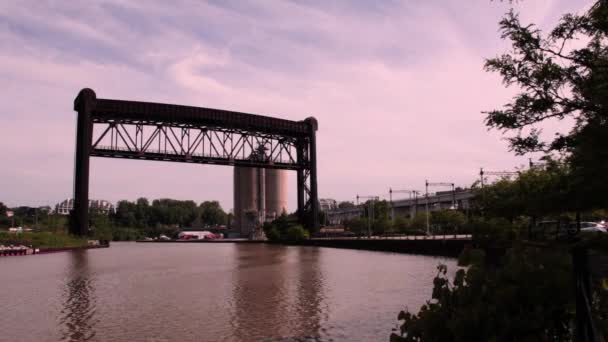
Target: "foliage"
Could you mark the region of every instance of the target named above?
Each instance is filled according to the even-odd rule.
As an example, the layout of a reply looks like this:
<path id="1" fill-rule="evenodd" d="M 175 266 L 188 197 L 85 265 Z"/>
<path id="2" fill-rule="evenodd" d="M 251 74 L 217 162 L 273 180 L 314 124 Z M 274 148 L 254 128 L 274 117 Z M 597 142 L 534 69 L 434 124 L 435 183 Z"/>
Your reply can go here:
<path id="1" fill-rule="evenodd" d="M 485 216 L 504 218 L 513 222 L 518 216 L 525 215 L 531 217 L 540 217 L 559 214 L 565 211 L 579 209 L 573 194 L 573 186 L 571 182 L 570 169 L 565 162 L 545 157 L 545 166 L 531 168 L 527 170 L 520 171 L 515 178 L 504 178 L 483 187 L 474 187 L 475 198 L 474 207 Z"/>
<path id="2" fill-rule="evenodd" d="M 388 219 L 390 211 L 390 205 L 388 201 L 384 200 L 379 201 L 377 200 L 373 200 L 373 205 L 371 202 L 372 200 L 369 200 L 364 203 L 364 208 L 365 208 L 363 217 L 370 217 L 370 210 L 373 206 L 373 219 Z"/>
<path id="3" fill-rule="evenodd" d="M 76 237 L 71 235 L 46 232 L 26 232 L 17 234 L 13 233 L 0 232 L 0 244 L 16 244 L 31 245 L 35 248 L 50 248 L 73 247 L 86 246 L 88 240 L 85 238 Z"/>
<path id="4" fill-rule="evenodd" d="M 343 201 L 338 203 L 338 208 L 341 209 L 345 209 L 354 208 L 355 206 L 356 205 L 352 202 L 348 201 Z"/>
<path id="5" fill-rule="evenodd" d="M 402 233 L 408 233 L 410 230 L 411 225 L 410 220 L 407 219 L 401 216 L 397 216 L 394 220 L 393 225 L 394 228 L 397 232 Z"/>
<path id="6" fill-rule="evenodd" d="M 159 225 L 174 225 L 182 227 L 190 226 L 199 216 L 206 215 L 203 219 L 203 224 L 216 224 L 215 221 L 219 215 L 226 215 L 223 211 L 217 214 L 219 204 L 216 205 L 212 202 L 203 202 L 199 208 L 194 201 L 185 201 L 170 199 L 159 199 L 152 201 L 151 206 L 146 198 L 139 198 L 136 202 L 132 202 L 124 200 L 117 202 L 116 213 L 112 215 L 112 219 L 117 226 L 145 228 L 152 227 Z"/>
<path id="7" fill-rule="evenodd" d="M 199 207 L 201 221 L 206 225 L 222 225 L 227 223 L 227 215 L 224 211 L 220 205 L 218 201 L 205 201 L 200 204 Z"/>
<path id="8" fill-rule="evenodd" d="M 435 228 L 438 228 L 438 232 L 446 234 L 451 233 L 456 233 L 458 230 L 458 228 L 464 225 L 466 221 L 466 217 L 461 211 L 445 209 L 441 210 L 435 211 L 431 213 L 430 222 Z"/>
<path id="9" fill-rule="evenodd" d="M 267 239 L 270 241 L 282 241 L 295 242 L 305 240 L 309 238 L 309 233 L 299 222 L 296 216 L 283 213 L 283 214 L 271 222 L 267 222 L 262 226 Z"/>
<path id="10" fill-rule="evenodd" d="M 533 25 L 525 25 L 520 22 L 518 15 L 513 12 L 508 13 L 500 23 L 503 39 L 511 40 L 513 52 L 487 60 L 485 66 L 486 70 L 500 73 L 507 86 L 515 84 L 522 90 L 503 109 L 487 112 L 486 125 L 499 130 L 515 132 L 515 136 L 509 138 L 511 148 L 519 154 L 537 151 L 548 153 L 564 153 L 566 164 L 570 167 L 571 197 L 575 202 L 568 205 L 577 210 L 608 207 L 608 197 L 599 195 L 608 191 L 608 183 L 603 178 L 608 172 L 608 75 L 608 2 L 599 1 L 584 15 L 565 14 L 552 31 L 544 35 Z M 574 124 L 569 133 L 558 133 L 550 142 L 542 138 L 539 124 L 551 120 L 562 120 L 567 119 Z M 574 44 L 575 40 L 585 44 Z"/>
<path id="11" fill-rule="evenodd" d="M 482 246 L 501 245 L 503 242 L 515 240 L 523 230 L 523 226 L 516 225 L 503 218 L 477 218 L 468 223 L 467 228 L 472 235 L 474 240 L 477 244 Z"/>
<path id="12" fill-rule="evenodd" d="M 294 242 L 298 241 L 307 240 L 309 237 L 309 232 L 301 225 L 292 225 L 287 229 L 286 236 L 286 240 L 289 241 L 294 241 Z"/>
<path id="13" fill-rule="evenodd" d="M 598 1 L 591 11 L 583 15 L 565 14 L 554 29 L 544 36 L 534 24 L 526 25 L 521 23 L 517 14 L 511 11 L 500 22 L 502 38 L 510 40 L 513 48 L 512 52 L 487 60 L 485 66 L 486 70 L 500 73 L 506 86 L 516 84 L 522 89 L 504 109 L 487 112 L 486 124 L 490 127 L 518 132 L 517 136 L 510 138 L 511 147 L 518 153 L 524 153 L 532 151 L 560 151 L 569 148 L 582 128 L 588 124 L 597 120 L 605 124 L 608 102 L 605 95 L 608 90 L 608 50 L 606 44 L 608 21 L 608 5 L 604 2 Z M 557 135 L 551 142 L 541 141 L 539 129 L 535 129 L 535 124 L 551 119 L 563 120 L 568 117 L 574 118 L 575 128 L 567 135 Z M 587 42 L 582 48 L 573 48 L 575 40 Z M 526 131 L 522 129 L 532 127 Z"/>
<path id="14" fill-rule="evenodd" d="M 392 222 L 387 218 L 384 218 L 380 219 L 374 220 L 372 228 L 373 230 L 373 234 L 378 235 L 379 235 L 391 232 L 393 228 Z"/>
<path id="15" fill-rule="evenodd" d="M 574 305 L 572 295 L 571 260 L 568 253 L 559 250 L 543 249 L 519 245 L 506 252 L 501 262 L 504 266 L 496 267 L 486 262 L 485 253 L 481 250 L 471 250 L 462 254 L 460 261 L 460 266 L 468 266 L 468 269 L 459 269 L 451 282 L 447 275 L 447 267 L 443 265 L 438 266 L 438 272 L 433 282 L 432 298 L 422 307 L 417 315 L 405 311 L 399 312 L 398 319 L 402 321 L 400 334 L 391 334 L 391 341 L 555 341 L 568 340 L 572 335 Z"/>
<path id="16" fill-rule="evenodd" d="M 0 217 L 2 217 L 6 216 L 7 209 L 6 205 L 2 202 L 0 202 Z"/>
<path id="17" fill-rule="evenodd" d="M 344 221 L 343 224 L 348 230 L 356 234 L 362 234 L 367 232 L 368 228 L 368 220 L 364 218 L 358 217 L 353 219 L 347 220 Z"/>
<path id="18" fill-rule="evenodd" d="M 413 218 L 411 222 L 411 227 L 414 229 L 421 231 L 423 230 L 426 231 L 427 223 L 427 213 L 425 212 L 418 212 Z"/>

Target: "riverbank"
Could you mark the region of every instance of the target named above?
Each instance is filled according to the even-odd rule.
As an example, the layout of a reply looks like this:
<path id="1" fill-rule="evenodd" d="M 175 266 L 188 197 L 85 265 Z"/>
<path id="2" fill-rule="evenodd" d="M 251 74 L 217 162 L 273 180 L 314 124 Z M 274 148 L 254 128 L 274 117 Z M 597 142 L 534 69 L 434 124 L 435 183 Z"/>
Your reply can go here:
<path id="1" fill-rule="evenodd" d="M 0 244 L 7 245 L 21 245 L 30 246 L 34 248 L 43 249 L 73 247 L 79 247 L 88 246 L 89 242 L 88 238 L 78 237 L 67 234 L 46 232 L 30 232 L 16 233 L 0 232 Z"/>
<path id="2" fill-rule="evenodd" d="M 435 256 L 458 257 L 467 246 L 471 245 L 471 241 L 462 239 L 429 240 L 411 240 L 389 239 L 309 239 L 297 243 L 298 245 L 323 247 L 358 250 L 376 251 L 409 254 L 413 254 Z"/>
<path id="3" fill-rule="evenodd" d="M 197 240 L 139 240 L 138 243 L 184 243 L 188 244 L 195 243 L 228 243 L 251 244 L 271 244 L 297 246 L 308 246 L 345 249 L 374 251 L 435 256 L 458 257 L 463 250 L 472 243 L 470 239 L 421 239 L 417 240 L 401 239 L 328 239 L 322 238 L 320 239 L 309 239 L 296 242 L 237 239 Z"/>
<path id="4" fill-rule="evenodd" d="M 97 241 L 92 243 L 88 238 L 78 237 L 66 234 L 45 232 L 8 233 L 4 232 L 0 232 L 0 256 L 11 256 L 24 255 L 41 254 L 75 250 L 91 249 L 100 248 L 105 248 L 109 247 L 109 243 L 101 244 Z"/>

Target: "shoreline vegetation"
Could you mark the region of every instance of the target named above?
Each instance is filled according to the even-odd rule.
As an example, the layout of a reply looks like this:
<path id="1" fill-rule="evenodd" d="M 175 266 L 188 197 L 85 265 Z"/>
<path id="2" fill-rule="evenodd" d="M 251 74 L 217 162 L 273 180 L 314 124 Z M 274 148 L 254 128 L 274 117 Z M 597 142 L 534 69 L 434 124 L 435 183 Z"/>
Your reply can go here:
<path id="1" fill-rule="evenodd" d="M 86 237 L 77 237 L 67 234 L 48 232 L 28 232 L 16 233 L 0 232 L 0 245 L 21 245 L 30 246 L 36 249 L 54 249 L 76 247 L 87 247 L 89 239 Z"/>

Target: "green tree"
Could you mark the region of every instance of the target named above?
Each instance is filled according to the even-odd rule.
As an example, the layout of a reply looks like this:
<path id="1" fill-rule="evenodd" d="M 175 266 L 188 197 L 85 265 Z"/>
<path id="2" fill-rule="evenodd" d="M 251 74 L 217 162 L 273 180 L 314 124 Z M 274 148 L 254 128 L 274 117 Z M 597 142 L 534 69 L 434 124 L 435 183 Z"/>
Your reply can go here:
<path id="1" fill-rule="evenodd" d="M 6 216 L 7 209 L 8 209 L 4 203 L 2 202 L 0 202 L 0 217 Z"/>
<path id="2" fill-rule="evenodd" d="M 210 225 L 225 225 L 227 222 L 227 215 L 222 208 L 218 201 L 206 201 L 201 203 L 199 207 L 200 215 L 203 224 Z"/>
<path id="3" fill-rule="evenodd" d="M 604 176 L 608 171 L 608 75 L 608 5 L 606 1 L 597 1 L 587 13 L 581 15 L 565 14 L 554 29 L 544 36 L 534 24 L 526 25 L 521 23 L 517 14 L 510 11 L 500 23 L 503 39 L 508 39 L 512 44 L 512 52 L 487 60 L 485 66 L 486 70 L 500 73 L 506 86 L 517 85 L 521 90 L 504 108 L 487 112 L 486 125 L 502 131 L 516 133 L 509 138 L 511 148 L 519 155 L 530 152 L 565 153 L 572 168 L 573 185 L 570 189 L 577 200 L 575 204 L 578 209 L 599 208 L 608 204 L 608 199 L 600 194 L 608 191 L 608 182 L 604 182 Z M 543 138 L 539 125 L 545 121 L 569 119 L 574 124 L 570 132 L 558 134 L 552 139 Z M 576 47 L 575 40 L 585 42 L 582 47 Z"/>
<path id="4" fill-rule="evenodd" d="M 427 213 L 425 212 L 419 212 L 412 218 L 411 223 L 411 228 L 416 230 L 420 232 L 421 231 L 426 231 L 427 225 Z"/>
<path id="5" fill-rule="evenodd" d="M 577 209 L 576 199 L 572 197 L 572 179 L 570 169 L 567 164 L 563 162 L 545 158 L 546 165 L 542 167 L 535 167 L 524 171 L 520 171 L 515 178 L 504 178 L 483 187 L 474 187 L 475 196 L 474 207 L 486 217 L 497 217 L 504 218 L 512 222 L 519 216 L 524 215 L 535 218 L 551 215 L 556 215 L 565 211 Z"/>
<path id="6" fill-rule="evenodd" d="M 406 219 L 406 218 L 401 216 L 397 216 L 394 220 L 393 225 L 394 229 L 401 233 L 408 233 L 410 230 L 411 225 L 410 220 Z"/>
<path id="7" fill-rule="evenodd" d="M 458 270 L 452 281 L 448 278 L 446 266 L 440 265 L 433 283 L 432 297 L 416 315 L 404 310 L 397 317 L 401 321 L 400 334 L 391 335 L 391 342 L 410 341 L 564 341 L 572 339 L 574 300 L 572 294 L 571 261 L 568 253 L 558 250 L 545 250 L 535 247 L 528 247 L 521 245 L 507 252 L 500 262 L 504 267 L 497 268 L 486 260 L 485 253 L 481 250 L 472 250 L 462 255 L 459 264 L 468 268 Z"/>
<path id="8" fill-rule="evenodd" d="M 273 221 L 264 223 L 263 228 L 267 239 L 271 241 L 285 241 L 294 242 L 303 240 L 309 238 L 309 233 L 299 222 L 296 216 L 284 213 Z"/>
<path id="9" fill-rule="evenodd" d="M 373 232 L 374 234 L 379 235 L 392 232 L 393 226 L 391 221 L 387 218 L 382 218 L 384 219 L 378 219 L 373 222 L 373 227 L 372 225 Z"/>
<path id="10" fill-rule="evenodd" d="M 150 216 L 150 206 L 149 202 L 147 198 L 138 198 L 135 204 L 134 213 L 135 221 L 135 225 L 140 228 L 148 227 Z"/>
<path id="11" fill-rule="evenodd" d="M 433 226 L 439 228 L 439 232 L 440 231 L 444 233 L 456 233 L 458 229 L 464 225 L 466 221 L 465 215 L 459 211 L 446 209 L 444 210 L 435 211 L 431 213 L 430 222 Z"/>
<path id="12" fill-rule="evenodd" d="M 368 220 L 365 218 L 364 218 L 359 217 L 344 221 L 343 224 L 348 230 L 356 234 L 360 234 L 367 233 L 368 225 Z"/>
<path id="13" fill-rule="evenodd" d="M 309 238 L 309 232 L 301 225 L 291 225 L 287 230 L 286 235 L 286 239 L 287 241 L 296 242 L 306 240 Z"/>

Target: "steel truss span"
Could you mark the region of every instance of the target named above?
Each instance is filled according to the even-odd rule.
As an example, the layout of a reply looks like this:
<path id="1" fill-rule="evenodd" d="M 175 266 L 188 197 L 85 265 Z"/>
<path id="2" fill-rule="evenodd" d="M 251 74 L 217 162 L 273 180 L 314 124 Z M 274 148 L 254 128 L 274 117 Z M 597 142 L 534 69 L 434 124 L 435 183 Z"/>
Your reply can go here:
<path id="1" fill-rule="evenodd" d="M 213 127 L 185 125 L 180 126 L 170 123 L 151 123 L 117 120 L 94 120 L 93 144 L 90 156 L 155 160 L 259 167 L 289 169 L 308 168 L 310 164 L 307 152 L 302 160 L 297 161 L 297 139 L 280 135 L 264 134 L 256 134 L 248 131 Z M 261 146 L 265 150 L 265 155 L 257 154 Z"/>
<path id="2" fill-rule="evenodd" d="M 82 89 L 75 100 L 74 108 L 78 113 L 77 130 L 74 207 L 71 231 L 75 234 L 87 234 L 89 225 L 88 211 L 89 157 L 103 157 L 241 166 L 295 170 L 297 175 L 298 214 L 317 229 L 318 207 L 316 153 L 316 141 L 317 121 L 313 117 L 299 122 L 252 114 L 214 109 L 164 104 L 104 99 L 97 99 L 92 89 Z"/>

